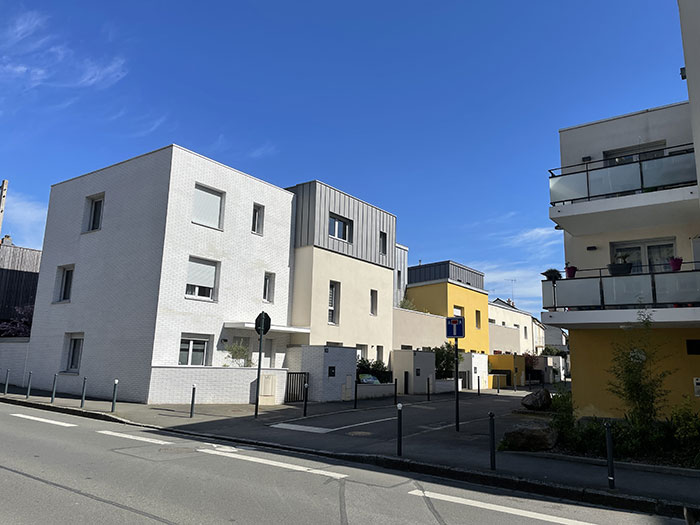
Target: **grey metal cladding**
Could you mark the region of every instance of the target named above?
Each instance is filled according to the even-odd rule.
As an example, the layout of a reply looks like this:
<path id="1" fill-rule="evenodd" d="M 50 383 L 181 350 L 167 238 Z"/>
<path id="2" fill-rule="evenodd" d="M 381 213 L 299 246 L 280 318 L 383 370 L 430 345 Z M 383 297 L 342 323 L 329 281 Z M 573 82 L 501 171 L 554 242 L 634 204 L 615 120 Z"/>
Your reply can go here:
<path id="1" fill-rule="evenodd" d="M 398 306 L 404 297 L 408 277 L 407 273 L 408 253 L 408 249 L 405 247 L 397 244 L 395 247 L 395 258 L 394 281 L 394 306 Z M 401 274 L 399 277 L 399 270 Z"/>
<path id="2" fill-rule="evenodd" d="M 449 279 L 453 281 L 460 282 L 476 288 L 483 289 L 484 285 L 484 274 L 478 271 L 459 264 L 452 261 L 442 261 L 423 265 L 408 267 L 408 283 L 412 284 L 432 281 Z"/>
<path id="3" fill-rule="evenodd" d="M 296 221 L 295 248 L 312 245 L 385 267 L 394 269 L 395 252 L 391 247 L 395 245 L 396 217 L 389 213 L 318 181 L 310 181 L 287 189 L 297 194 Z M 331 237 L 328 233 L 328 220 L 331 213 L 352 222 L 352 237 L 347 241 Z M 387 233 L 387 254 L 380 253 L 379 231 Z"/>

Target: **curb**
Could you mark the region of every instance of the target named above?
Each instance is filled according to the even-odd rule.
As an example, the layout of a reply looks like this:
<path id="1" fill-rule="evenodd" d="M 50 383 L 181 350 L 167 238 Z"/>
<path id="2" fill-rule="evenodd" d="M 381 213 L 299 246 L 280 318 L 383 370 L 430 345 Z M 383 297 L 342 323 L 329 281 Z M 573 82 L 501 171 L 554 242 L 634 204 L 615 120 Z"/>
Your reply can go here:
<path id="1" fill-rule="evenodd" d="M 655 514 L 678 518 L 684 518 L 683 510 L 687 505 L 681 502 L 617 493 L 619 492 L 584 488 L 477 470 L 463 469 L 413 460 L 374 454 L 360 454 L 311 449 L 243 438 L 204 433 L 200 433 L 135 422 L 108 414 L 69 407 L 9 398 L 0 398 L 1 402 L 74 415 L 94 419 L 120 423 L 185 436 L 196 437 L 290 452 L 356 463 L 371 465 L 400 471 L 439 477 L 464 482 L 530 493 L 557 498 L 649 514 Z"/>

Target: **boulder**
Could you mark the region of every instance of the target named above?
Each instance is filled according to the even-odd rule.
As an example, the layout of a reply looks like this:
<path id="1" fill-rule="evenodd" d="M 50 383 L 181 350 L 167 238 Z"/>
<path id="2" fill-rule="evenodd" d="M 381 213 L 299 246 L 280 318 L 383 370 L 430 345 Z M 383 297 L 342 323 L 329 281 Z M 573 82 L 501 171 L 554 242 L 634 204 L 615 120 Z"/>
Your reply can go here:
<path id="1" fill-rule="evenodd" d="M 552 449 L 556 443 L 557 433 L 547 425 L 542 425 L 530 424 L 517 427 L 510 431 L 505 433 L 502 444 L 504 449 L 508 450 L 527 451 L 543 451 Z"/>
<path id="2" fill-rule="evenodd" d="M 542 411 L 548 410 L 551 407 L 552 401 L 551 395 L 547 389 L 540 389 L 528 395 L 522 399 L 521 403 L 527 410 Z"/>

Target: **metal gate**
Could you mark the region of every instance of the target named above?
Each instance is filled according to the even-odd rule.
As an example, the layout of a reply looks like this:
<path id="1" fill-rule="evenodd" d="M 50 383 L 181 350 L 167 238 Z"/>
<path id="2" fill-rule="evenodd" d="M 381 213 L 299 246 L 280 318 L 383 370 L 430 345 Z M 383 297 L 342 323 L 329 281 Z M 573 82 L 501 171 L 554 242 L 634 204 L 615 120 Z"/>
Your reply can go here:
<path id="1" fill-rule="evenodd" d="M 305 382 L 308 382 L 308 372 L 288 372 L 285 395 L 285 403 L 288 402 L 303 401 L 304 397 L 304 386 Z"/>

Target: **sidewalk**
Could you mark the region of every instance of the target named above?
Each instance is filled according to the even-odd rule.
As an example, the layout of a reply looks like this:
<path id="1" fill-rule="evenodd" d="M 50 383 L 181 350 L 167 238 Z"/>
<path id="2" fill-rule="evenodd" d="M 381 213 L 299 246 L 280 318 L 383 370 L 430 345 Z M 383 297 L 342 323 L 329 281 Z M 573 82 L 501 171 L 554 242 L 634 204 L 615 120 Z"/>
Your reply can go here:
<path id="1" fill-rule="evenodd" d="M 118 420 L 198 436 L 271 446 L 290 451 L 307 452 L 347 460 L 496 486 L 642 511 L 678 515 L 680 506 L 668 503 L 678 503 L 700 507 L 700 471 L 652 467 L 649 472 L 621 463 L 616 463 L 616 490 L 608 490 L 607 466 L 545 454 L 497 452 L 497 471 L 490 471 L 488 411 L 496 412 L 496 437 L 499 442 L 504 432 L 533 417 L 514 413 L 527 391 L 503 391 L 498 395 L 491 391 L 482 391 L 482 396 L 463 392 L 460 398 L 460 433 L 454 429 L 454 398 L 452 394 L 433 395 L 429 403 L 424 396 L 400 396 L 399 401 L 403 406 L 403 457 L 396 458 L 396 410 L 392 399 L 359 400 L 357 410 L 353 410 L 353 402 L 323 403 L 308 403 L 308 418 L 302 418 L 302 404 L 269 407 L 261 406 L 258 420 L 253 418 L 254 405 L 196 405 L 194 418 L 189 417 L 190 405 L 148 405 L 119 402 L 113 415 L 110 401 L 86 400 L 84 412 L 79 410 L 80 398 L 60 396 L 50 405 L 50 392 L 35 391 L 28 401 L 18 388 L 11 388 L 7 396 L 0 395 L 0 402 L 27 404 L 50 410 L 69 411 L 87 416 Z"/>

